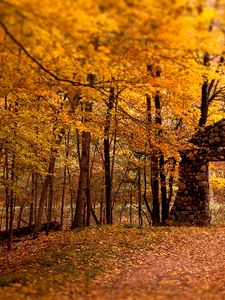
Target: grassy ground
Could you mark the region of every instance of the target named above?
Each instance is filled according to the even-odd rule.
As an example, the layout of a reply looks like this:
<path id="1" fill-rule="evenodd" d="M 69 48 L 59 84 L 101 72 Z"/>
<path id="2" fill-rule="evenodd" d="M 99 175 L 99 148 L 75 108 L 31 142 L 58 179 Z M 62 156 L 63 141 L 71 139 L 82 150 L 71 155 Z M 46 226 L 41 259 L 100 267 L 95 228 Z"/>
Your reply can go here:
<path id="1" fill-rule="evenodd" d="M 154 247 L 154 243 L 159 242 L 161 238 L 161 232 L 169 229 L 145 229 L 114 227 L 106 227 L 91 228 L 80 231 L 64 232 L 60 232 L 52 234 L 48 237 L 43 234 L 36 240 L 28 239 L 21 240 L 14 243 L 14 250 L 8 253 L 3 246 L 0 251 L 0 299 L 48 299 L 68 297 L 82 294 L 89 283 L 106 270 L 126 263 L 130 255 L 140 250 L 143 251 Z"/>
<path id="2" fill-rule="evenodd" d="M 7 252 L 4 247 L 0 247 L 0 300 L 10 300 L 35 299 L 39 300 L 111 299 L 111 294 L 115 293 L 115 299 L 168 299 L 166 291 L 174 291 L 173 285 L 179 283 L 178 289 L 182 294 L 182 283 L 178 281 L 186 276 L 188 280 L 193 281 L 194 287 L 198 286 L 199 295 L 201 295 L 201 288 L 198 284 L 200 276 L 206 272 L 209 279 L 211 275 L 211 268 L 213 268 L 213 276 L 217 276 L 215 280 L 217 282 L 220 275 L 216 271 L 223 262 L 223 257 L 219 258 L 225 247 L 224 241 L 225 227 L 219 227 L 199 228 L 195 227 L 177 228 L 170 227 L 146 228 L 141 229 L 115 226 L 102 226 L 104 227 L 91 228 L 79 231 L 53 233 L 48 236 L 42 235 L 37 240 L 27 239 L 15 241 L 13 251 Z M 144 290 L 149 293 L 154 290 L 161 291 L 157 283 L 169 285 L 162 288 L 162 295 L 158 295 L 147 298 L 136 296 L 132 298 L 130 295 L 135 295 L 135 290 Z M 129 289 L 129 294 L 119 294 Z M 163 273 L 164 267 L 169 269 Z M 209 247 L 206 254 L 205 247 Z M 196 276 L 196 281 L 191 280 Z M 163 298 L 164 293 L 167 298 Z"/>

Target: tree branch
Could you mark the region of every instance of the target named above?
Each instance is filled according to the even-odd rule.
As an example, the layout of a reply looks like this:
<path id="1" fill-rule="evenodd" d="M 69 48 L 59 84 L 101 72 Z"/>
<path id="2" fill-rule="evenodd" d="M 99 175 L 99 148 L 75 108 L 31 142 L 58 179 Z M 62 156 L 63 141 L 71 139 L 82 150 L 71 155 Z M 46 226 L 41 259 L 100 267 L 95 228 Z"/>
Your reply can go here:
<path id="1" fill-rule="evenodd" d="M 68 79 L 59 77 L 51 71 L 49 70 L 38 60 L 31 54 L 28 51 L 21 43 L 21 42 L 17 40 L 14 36 L 8 29 L 6 25 L 0 20 L 0 25 L 3 29 L 7 36 L 19 47 L 28 58 L 32 61 L 43 71 L 47 74 L 49 75 L 57 81 L 62 82 L 69 83 L 74 86 L 78 86 L 91 87 L 89 84 L 85 84 Z"/>
<path id="2" fill-rule="evenodd" d="M 210 105 L 213 100 L 218 98 L 219 96 L 224 94 L 225 87 L 221 87 L 221 88 L 217 90 L 217 91 L 212 94 L 208 101 L 208 102 Z"/>

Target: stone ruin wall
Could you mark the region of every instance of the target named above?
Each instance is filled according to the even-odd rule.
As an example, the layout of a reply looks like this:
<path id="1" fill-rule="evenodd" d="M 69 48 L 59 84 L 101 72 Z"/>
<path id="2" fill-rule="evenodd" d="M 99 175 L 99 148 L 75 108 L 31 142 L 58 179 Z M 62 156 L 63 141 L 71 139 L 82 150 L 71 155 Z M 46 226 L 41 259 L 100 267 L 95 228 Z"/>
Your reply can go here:
<path id="1" fill-rule="evenodd" d="M 179 167 L 179 179 L 177 195 L 170 213 L 171 223 L 175 225 L 179 224 L 192 225 L 209 225 L 211 221 L 209 206 L 209 184 L 208 171 L 209 161 L 225 161 L 225 118 L 213 125 L 206 127 L 204 131 L 195 135 L 191 141 L 196 147 L 196 149 L 183 152 L 181 155 L 181 161 Z"/>
<path id="2" fill-rule="evenodd" d="M 173 206 L 171 210 L 171 220 L 180 224 L 199 225 L 210 225 L 209 197 L 209 192 L 208 169 L 208 160 L 194 160 L 190 159 L 186 156 L 183 156 L 180 165 L 180 178 L 178 186 L 178 190 L 176 198 Z"/>

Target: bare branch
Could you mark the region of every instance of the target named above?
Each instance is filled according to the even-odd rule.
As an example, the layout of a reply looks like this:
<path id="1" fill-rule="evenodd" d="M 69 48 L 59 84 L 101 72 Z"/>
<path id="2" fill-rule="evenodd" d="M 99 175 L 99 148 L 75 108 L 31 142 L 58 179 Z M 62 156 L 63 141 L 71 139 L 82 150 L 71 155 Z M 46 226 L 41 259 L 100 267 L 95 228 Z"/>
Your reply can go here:
<path id="1" fill-rule="evenodd" d="M 209 86 L 208 91 L 208 95 L 210 95 L 210 94 L 215 82 L 215 79 L 212 79 Z"/>
<path id="2" fill-rule="evenodd" d="M 211 95 L 208 101 L 209 104 L 214 100 L 218 98 L 220 96 L 224 94 L 225 87 L 222 87 L 219 89 Z"/>

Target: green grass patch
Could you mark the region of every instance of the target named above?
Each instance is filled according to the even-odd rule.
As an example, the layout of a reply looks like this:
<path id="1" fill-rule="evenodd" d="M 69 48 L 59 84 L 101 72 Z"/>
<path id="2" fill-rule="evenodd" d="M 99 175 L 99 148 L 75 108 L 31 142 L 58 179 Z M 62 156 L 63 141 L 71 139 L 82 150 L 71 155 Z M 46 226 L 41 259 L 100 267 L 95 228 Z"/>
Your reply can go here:
<path id="1" fill-rule="evenodd" d="M 159 243 L 165 233 L 171 230 L 167 228 L 128 228 L 121 226 L 100 226 L 102 227 L 88 228 L 67 232 L 60 232 L 48 237 L 43 235 L 37 240 L 18 243 L 16 251 L 10 253 L 14 260 L 11 261 L 9 256 L 9 271 L 0 277 L 0 287 L 7 287 L 9 290 L 15 287 L 17 295 L 21 295 L 22 299 L 26 299 L 25 294 L 33 293 L 29 297 L 34 299 L 43 297 L 52 293 L 64 293 L 67 287 L 68 282 L 73 288 L 80 289 L 94 280 L 97 276 L 101 276 L 105 270 L 112 270 L 118 264 L 125 264 L 136 251 L 143 251 L 152 249 L 156 243 Z M 24 246 L 29 249 L 27 255 Z M 31 258 L 28 253 L 32 253 Z"/>

